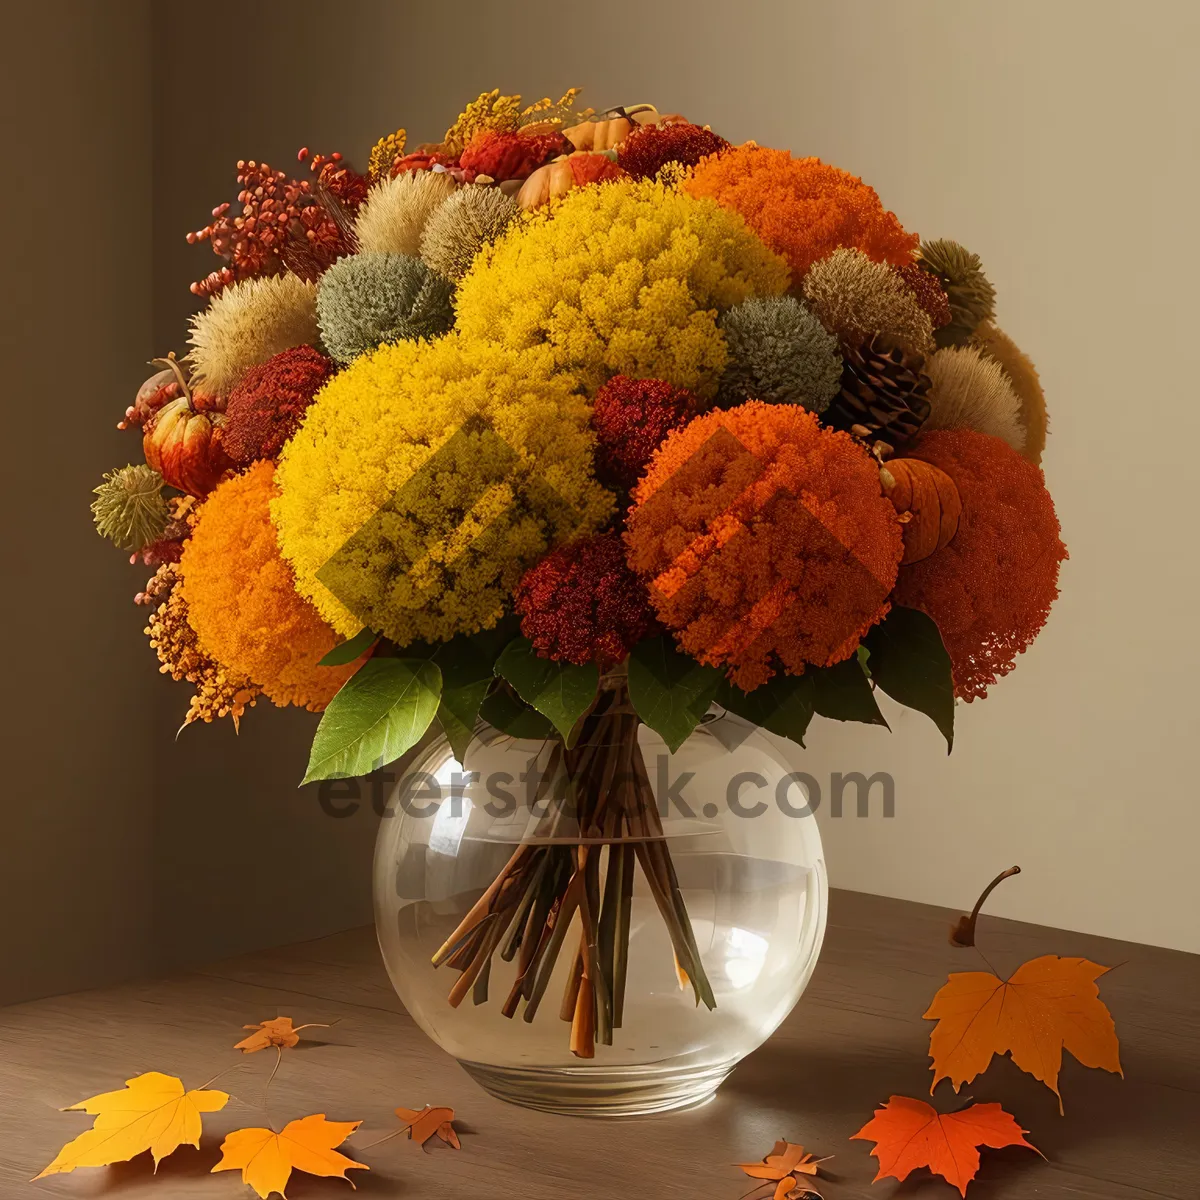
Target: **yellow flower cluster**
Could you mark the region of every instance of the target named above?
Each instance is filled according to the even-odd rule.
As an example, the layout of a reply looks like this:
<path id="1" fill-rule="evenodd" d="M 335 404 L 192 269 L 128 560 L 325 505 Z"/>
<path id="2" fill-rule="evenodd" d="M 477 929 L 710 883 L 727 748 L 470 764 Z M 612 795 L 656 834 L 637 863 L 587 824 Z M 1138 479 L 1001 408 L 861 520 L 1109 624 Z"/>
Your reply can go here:
<path id="1" fill-rule="evenodd" d="M 329 382 L 309 408 L 304 424 L 283 452 L 275 475 L 281 494 L 272 507 L 283 553 L 294 569 L 298 588 L 336 629 L 349 637 L 366 625 L 403 646 L 416 639 L 441 640 L 495 625 L 520 575 L 554 543 L 599 528 L 612 512 L 613 497 L 592 478 L 594 439 L 589 427 L 590 408 L 570 377 L 554 373 L 550 355 L 542 349 L 520 353 L 454 333 L 432 342 L 399 342 L 363 356 Z"/>
<path id="2" fill-rule="evenodd" d="M 517 129 L 521 115 L 521 95 L 501 95 L 499 89 L 493 89 L 469 103 L 453 125 L 448 129 L 442 143 L 445 152 L 449 154 L 459 154 L 477 133 L 487 131 L 505 132 Z"/>
<path id="3" fill-rule="evenodd" d="M 782 294 L 790 282 L 786 263 L 764 245 L 737 214 L 654 181 L 619 181 L 572 190 L 560 203 L 510 227 L 506 235 L 482 253 L 461 284 L 457 298 L 458 326 L 467 339 L 494 340 L 516 353 L 547 345 L 555 367 L 574 373 L 590 396 L 613 374 L 659 378 L 711 397 L 728 357 L 715 310 L 730 308 L 750 296 Z"/>
<path id="4" fill-rule="evenodd" d="M 223 482 L 204 502 L 179 566 L 190 623 L 197 633 L 202 650 L 240 676 L 251 678 L 276 705 L 293 704 L 320 712 L 354 670 L 355 666 L 319 667 L 319 661 L 338 641 L 310 603 L 297 594 L 291 570 L 281 557 L 269 507 L 275 493 L 273 463 L 260 460 L 242 474 Z"/>

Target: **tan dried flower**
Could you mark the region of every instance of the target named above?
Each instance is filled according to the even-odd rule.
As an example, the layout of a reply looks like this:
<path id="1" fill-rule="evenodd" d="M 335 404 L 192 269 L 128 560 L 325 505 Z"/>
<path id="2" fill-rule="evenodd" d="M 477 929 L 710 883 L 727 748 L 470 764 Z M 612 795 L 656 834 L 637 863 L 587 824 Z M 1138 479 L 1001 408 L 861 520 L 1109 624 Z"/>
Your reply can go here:
<path id="1" fill-rule="evenodd" d="M 187 357 L 195 390 L 226 396 L 248 368 L 265 362 L 280 351 L 304 344 L 315 344 L 318 338 L 315 284 L 288 273 L 282 275 L 241 280 L 218 293 L 206 308 L 192 317 L 189 341 L 192 348 Z"/>
<path id="2" fill-rule="evenodd" d="M 496 188 L 479 185 L 471 185 L 461 189 L 433 211 L 425 225 L 420 242 L 421 257 L 435 272 L 456 283 L 465 275 L 481 249 L 499 236 L 520 211 L 516 201 Z"/>
<path id="3" fill-rule="evenodd" d="M 857 346 L 881 334 L 911 354 L 924 355 L 933 350 L 931 319 L 896 270 L 885 263 L 874 262 L 858 249 L 841 248 L 814 264 L 804 278 L 803 293 L 810 306 L 825 327 L 838 336 L 847 346 Z"/>
<path id="4" fill-rule="evenodd" d="M 1006 374 L 997 362 L 984 356 L 975 346 L 941 348 L 926 361 L 924 370 L 932 382 L 928 397 L 932 409 L 923 429 L 968 429 L 1000 438 L 1018 452 L 1024 452 L 1025 432 L 1020 420 L 1021 403 Z"/>
<path id="5" fill-rule="evenodd" d="M 447 172 L 413 171 L 377 183 L 371 188 L 358 214 L 355 230 L 361 250 L 403 254 L 413 257 L 419 256 L 422 231 L 431 214 L 454 193 L 456 186 L 455 181 Z"/>
<path id="6" fill-rule="evenodd" d="M 1048 420 L 1045 396 L 1035 366 L 1005 332 L 985 321 L 976 330 L 970 343 L 979 348 L 987 358 L 994 360 L 1002 367 L 1020 401 L 1019 420 L 1025 431 L 1024 457 L 1036 465 L 1040 465 L 1048 431 Z"/>

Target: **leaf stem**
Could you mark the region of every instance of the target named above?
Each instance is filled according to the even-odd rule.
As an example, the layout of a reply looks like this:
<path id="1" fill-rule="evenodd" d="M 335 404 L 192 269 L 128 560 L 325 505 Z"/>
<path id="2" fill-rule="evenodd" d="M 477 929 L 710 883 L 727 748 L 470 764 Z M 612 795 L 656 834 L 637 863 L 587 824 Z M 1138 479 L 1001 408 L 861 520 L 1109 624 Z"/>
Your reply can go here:
<path id="1" fill-rule="evenodd" d="M 995 888 L 1006 879 L 1021 873 L 1021 868 L 1015 865 L 1001 873 L 989 883 L 980 896 L 969 916 L 961 916 L 955 926 L 951 929 L 950 938 L 951 944 L 962 948 L 975 947 L 976 926 L 982 907 Z"/>

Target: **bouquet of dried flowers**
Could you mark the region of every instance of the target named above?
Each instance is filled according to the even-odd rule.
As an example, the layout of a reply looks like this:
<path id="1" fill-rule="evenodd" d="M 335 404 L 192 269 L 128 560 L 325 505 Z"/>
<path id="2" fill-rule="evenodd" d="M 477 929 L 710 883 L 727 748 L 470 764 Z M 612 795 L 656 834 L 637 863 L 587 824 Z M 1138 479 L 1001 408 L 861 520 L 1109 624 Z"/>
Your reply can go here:
<path id="1" fill-rule="evenodd" d="M 193 318 L 187 355 L 160 359 L 120 425 L 141 430 L 144 461 L 105 475 L 92 506 L 98 530 L 156 572 L 139 597 L 162 669 L 196 688 L 185 722 L 240 716 L 260 697 L 323 712 L 306 779 L 353 776 L 401 756 L 436 722 L 464 762 L 479 723 L 545 742 L 548 773 L 570 783 L 571 820 L 520 846 L 433 960 L 462 972 L 449 1000 L 485 1002 L 494 955 L 518 964 L 503 1013 L 533 1019 L 563 948 L 574 961 L 561 1007 L 576 1055 L 590 1056 L 621 1026 L 634 873 L 643 875 L 670 934 L 680 981 L 713 1004 L 636 735 L 645 723 L 675 751 L 715 704 L 801 745 L 813 714 L 881 724 L 875 690 L 928 715 L 952 745 L 954 703 L 984 696 L 1045 624 L 1065 550 L 1039 465 L 1046 432 L 1045 402 L 1033 367 L 995 324 L 994 293 L 978 257 L 951 240 L 920 241 L 862 180 L 817 159 L 745 144 L 647 104 L 580 112 L 574 89 L 556 104 L 485 92 L 435 142 L 409 147 L 404 129 L 379 139 L 362 174 L 340 158 L 301 151 L 295 176 L 254 161 L 237 163 L 239 193 L 188 241 L 209 243 L 221 263 L 192 289 L 206 304 Z"/>

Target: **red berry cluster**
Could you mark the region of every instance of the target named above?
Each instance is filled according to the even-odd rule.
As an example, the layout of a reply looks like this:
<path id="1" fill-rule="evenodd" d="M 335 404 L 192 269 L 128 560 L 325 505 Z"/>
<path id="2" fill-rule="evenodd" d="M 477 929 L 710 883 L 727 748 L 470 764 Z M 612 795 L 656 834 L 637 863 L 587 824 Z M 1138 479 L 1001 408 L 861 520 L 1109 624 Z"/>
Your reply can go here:
<path id="1" fill-rule="evenodd" d="M 274 460 L 297 428 L 308 406 L 335 369 L 331 360 L 310 346 L 303 345 L 280 352 L 263 364 L 249 369 L 230 394 L 226 410 L 223 445 L 230 457 L 243 464 L 262 459 Z"/>
<path id="2" fill-rule="evenodd" d="M 660 629 L 651 611 L 645 586 L 626 564 L 623 542 L 618 534 L 606 533 L 563 546 L 551 552 L 524 575 L 515 592 L 515 605 L 523 632 L 541 656 L 578 665 L 594 664 L 604 670 L 623 660 L 633 646 Z"/>
<path id="3" fill-rule="evenodd" d="M 619 150 L 618 164 L 635 179 L 653 178 L 664 165 L 675 161 L 687 167 L 694 165 L 703 158 L 727 148 L 730 143 L 708 129 L 690 123 L 674 123 L 639 127 L 629 135 Z"/>
<path id="4" fill-rule="evenodd" d="M 635 379 L 619 375 L 609 380 L 598 392 L 594 400 L 592 424 L 597 436 L 596 467 L 598 477 L 604 484 L 628 491 L 633 487 L 655 451 L 670 431 L 689 420 L 698 411 L 699 401 L 692 393 L 658 379 Z"/>
<path id="5" fill-rule="evenodd" d="M 310 164 L 315 179 L 295 179 L 263 162 L 238 160 L 239 210 L 234 214 L 230 201 L 214 207 L 210 224 L 186 236 L 189 244 L 208 241 L 216 254 L 228 263 L 190 286 L 193 294 L 207 297 L 236 281 L 254 276 L 279 274 L 286 269 L 313 280 L 339 257 L 352 251 L 334 205 L 351 218 L 367 189 L 367 180 L 342 164 L 340 153 L 329 156 L 316 155 Z M 301 163 L 309 159 L 307 147 L 297 155 Z"/>

